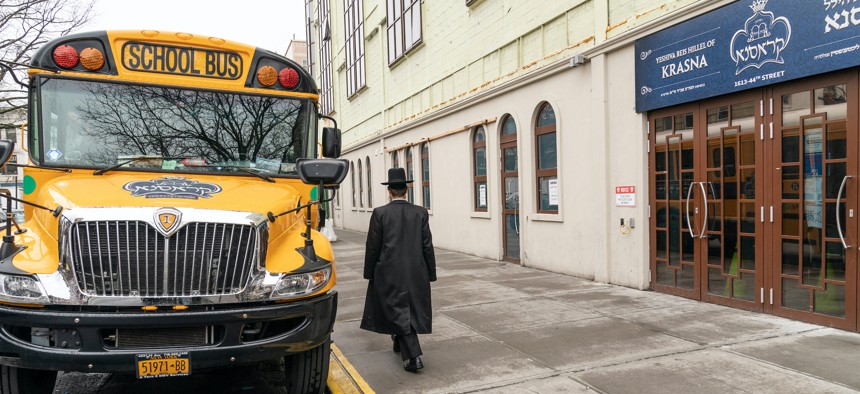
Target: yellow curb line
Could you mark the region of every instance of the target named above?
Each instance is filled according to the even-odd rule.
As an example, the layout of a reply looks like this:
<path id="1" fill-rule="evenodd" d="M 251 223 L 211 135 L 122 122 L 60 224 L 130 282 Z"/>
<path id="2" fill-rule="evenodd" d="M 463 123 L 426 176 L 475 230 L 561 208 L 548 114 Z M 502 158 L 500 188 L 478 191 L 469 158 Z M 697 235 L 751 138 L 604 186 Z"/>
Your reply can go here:
<path id="1" fill-rule="evenodd" d="M 371 389 L 367 383 L 355 369 L 335 344 L 331 343 L 331 353 L 332 357 L 330 363 L 327 385 L 332 394 L 375 394 L 375 391 Z"/>

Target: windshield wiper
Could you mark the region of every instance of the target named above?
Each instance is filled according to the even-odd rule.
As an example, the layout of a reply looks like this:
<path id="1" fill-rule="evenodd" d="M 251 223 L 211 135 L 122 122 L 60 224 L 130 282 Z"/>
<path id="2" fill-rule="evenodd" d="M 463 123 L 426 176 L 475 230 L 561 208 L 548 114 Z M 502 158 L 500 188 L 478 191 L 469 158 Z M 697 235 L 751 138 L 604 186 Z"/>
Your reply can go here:
<path id="1" fill-rule="evenodd" d="M 150 160 L 154 159 L 159 160 L 179 160 L 186 159 L 186 157 L 160 157 L 148 156 L 146 157 L 138 157 L 130 159 L 112 166 L 97 170 L 93 172 L 93 175 L 102 175 L 107 172 L 114 170 L 131 163 L 142 160 Z"/>
<path id="2" fill-rule="evenodd" d="M 275 179 L 272 178 L 264 174 L 254 171 L 249 168 L 245 167 L 229 165 L 210 165 L 208 166 L 204 166 L 202 167 L 217 168 L 225 168 L 234 169 L 246 173 L 256 176 L 271 183 L 276 183 Z"/>
<path id="3" fill-rule="evenodd" d="M 18 167 L 33 168 L 54 171 L 65 172 L 69 173 L 73 171 L 72 170 L 67 168 L 63 168 L 45 167 L 26 164 L 12 163 L 8 163 L 7 166 L 14 167 Z"/>

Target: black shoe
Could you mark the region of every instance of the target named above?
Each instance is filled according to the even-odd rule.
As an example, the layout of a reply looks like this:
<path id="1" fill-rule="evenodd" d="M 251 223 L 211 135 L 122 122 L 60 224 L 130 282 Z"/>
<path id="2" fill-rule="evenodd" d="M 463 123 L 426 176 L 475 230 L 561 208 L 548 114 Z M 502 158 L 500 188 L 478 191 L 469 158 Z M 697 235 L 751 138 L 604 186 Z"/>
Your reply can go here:
<path id="1" fill-rule="evenodd" d="M 393 351 L 396 352 L 400 352 L 400 346 L 399 341 L 396 337 L 396 336 L 392 334 L 391 337 L 393 344 Z"/>
<path id="2" fill-rule="evenodd" d="M 404 362 L 404 369 L 407 371 L 411 372 L 415 372 L 420 369 L 424 367 L 420 357 L 414 357 L 416 358 L 411 358 L 405 361 Z"/>

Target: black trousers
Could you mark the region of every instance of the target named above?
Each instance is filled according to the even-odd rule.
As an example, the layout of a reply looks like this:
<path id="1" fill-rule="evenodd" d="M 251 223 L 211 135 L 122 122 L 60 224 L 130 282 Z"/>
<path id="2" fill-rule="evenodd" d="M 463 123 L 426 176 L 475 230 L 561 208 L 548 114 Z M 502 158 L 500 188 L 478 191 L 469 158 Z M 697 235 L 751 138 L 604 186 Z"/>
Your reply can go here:
<path id="1" fill-rule="evenodd" d="M 395 340 L 399 341 L 400 345 L 400 350 L 402 359 L 405 360 L 423 355 L 419 342 L 418 335 L 412 327 L 410 334 L 402 335 L 395 335 Z"/>

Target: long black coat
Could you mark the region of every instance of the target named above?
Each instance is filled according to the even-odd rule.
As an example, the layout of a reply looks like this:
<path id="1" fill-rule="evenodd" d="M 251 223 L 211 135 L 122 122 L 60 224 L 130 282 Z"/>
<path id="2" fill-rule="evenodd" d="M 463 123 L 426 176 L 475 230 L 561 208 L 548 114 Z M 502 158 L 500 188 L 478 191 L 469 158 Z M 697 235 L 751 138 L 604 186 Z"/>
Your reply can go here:
<path id="1" fill-rule="evenodd" d="M 369 279 L 361 328 L 366 330 L 387 334 L 410 334 L 410 324 L 417 333 L 426 334 L 432 331 L 432 317 L 430 283 L 436 280 L 435 258 L 426 209 L 401 200 L 395 200 L 387 205 L 374 209 L 371 217 L 366 244 L 364 278 Z"/>

